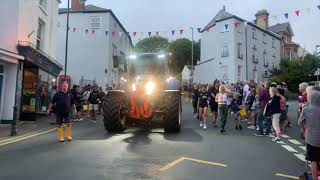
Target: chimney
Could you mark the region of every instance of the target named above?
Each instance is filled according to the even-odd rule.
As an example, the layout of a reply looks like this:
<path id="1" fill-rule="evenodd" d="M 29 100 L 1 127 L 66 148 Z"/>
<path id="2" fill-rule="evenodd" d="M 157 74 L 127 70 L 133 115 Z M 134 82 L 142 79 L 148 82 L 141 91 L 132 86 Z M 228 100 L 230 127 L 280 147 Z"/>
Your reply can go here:
<path id="1" fill-rule="evenodd" d="M 71 6 L 71 10 L 74 11 L 84 11 L 85 9 L 85 0 L 72 0 Z"/>
<path id="2" fill-rule="evenodd" d="M 256 18 L 255 22 L 257 26 L 265 30 L 267 30 L 269 25 L 269 14 L 267 10 L 264 9 L 259 11 L 255 14 Z"/>

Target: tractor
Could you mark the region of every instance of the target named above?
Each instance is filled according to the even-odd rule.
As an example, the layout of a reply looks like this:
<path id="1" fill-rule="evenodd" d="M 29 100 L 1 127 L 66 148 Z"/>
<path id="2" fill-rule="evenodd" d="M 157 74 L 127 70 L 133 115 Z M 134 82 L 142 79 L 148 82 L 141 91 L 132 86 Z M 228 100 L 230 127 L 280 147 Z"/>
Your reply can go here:
<path id="1" fill-rule="evenodd" d="M 121 90 L 114 90 L 108 91 L 102 103 L 104 123 L 104 127 L 108 132 L 119 133 L 124 132 L 129 127 L 142 125 L 151 128 L 156 127 L 163 128 L 165 133 L 176 133 L 180 132 L 181 126 L 182 105 L 180 87 L 180 83 L 176 78 L 169 75 L 169 70 L 168 63 L 170 54 L 150 53 L 140 53 L 138 54 L 133 54 L 127 57 L 127 77 L 121 77 L 122 86 Z"/>

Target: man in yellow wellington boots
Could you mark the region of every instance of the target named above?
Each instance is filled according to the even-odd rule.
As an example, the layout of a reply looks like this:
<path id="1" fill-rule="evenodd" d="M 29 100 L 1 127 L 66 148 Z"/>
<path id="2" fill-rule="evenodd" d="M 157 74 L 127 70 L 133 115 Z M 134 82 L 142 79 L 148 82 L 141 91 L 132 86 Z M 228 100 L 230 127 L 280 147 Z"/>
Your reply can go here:
<path id="1" fill-rule="evenodd" d="M 73 98 L 71 93 L 69 92 L 68 91 L 69 86 L 67 82 L 62 83 L 62 89 L 54 95 L 51 101 L 51 104 L 49 105 L 48 112 L 50 112 L 53 105 L 54 103 L 55 105 L 56 120 L 58 131 L 58 136 L 59 142 L 64 142 L 65 140 L 63 129 L 63 124 L 65 124 L 66 130 L 66 138 L 67 142 L 72 140 L 71 133 L 71 121 L 69 116 L 71 108 L 71 104 L 70 103 L 72 99 Z"/>

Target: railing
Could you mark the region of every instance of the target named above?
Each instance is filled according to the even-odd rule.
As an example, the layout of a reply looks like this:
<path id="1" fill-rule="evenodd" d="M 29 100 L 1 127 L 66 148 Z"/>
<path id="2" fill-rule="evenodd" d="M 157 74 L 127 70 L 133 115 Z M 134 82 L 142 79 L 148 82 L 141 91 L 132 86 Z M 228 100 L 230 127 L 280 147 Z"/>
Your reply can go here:
<path id="1" fill-rule="evenodd" d="M 60 63 L 50 56 L 43 51 L 38 48 L 32 43 L 28 41 L 18 41 L 18 45 L 24 47 L 29 47 L 39 52 L 48 59 L 55 64 L 57 64 L 60 68 L 64 68 L 63 67 Z"/>

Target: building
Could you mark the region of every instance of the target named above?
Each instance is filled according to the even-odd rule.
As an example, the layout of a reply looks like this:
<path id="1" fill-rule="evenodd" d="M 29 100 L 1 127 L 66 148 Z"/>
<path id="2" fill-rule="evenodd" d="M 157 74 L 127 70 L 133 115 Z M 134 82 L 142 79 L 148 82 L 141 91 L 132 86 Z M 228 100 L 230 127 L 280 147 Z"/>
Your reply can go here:
<path id="1" fill-rule="evenodd" d="M 185 84 L 189 84 L 191 82 L 192 78 L 191 73 L 192 73 L 191 69 L 193 68 L 189 65 L 185 65 L 182 71 L 182 83 Z"/>
<path id="2" fill-rule="evenodd" d="M 122 76 L 125 76 L 126 68 L 126 57 L 132 49 L 132 42 L 128 32 L 110 9 L 106 9 L 92 5 L 86 5 L 78 0 L 72 0 L 72 6 L 70 12 L 70 25 L 68 53 L 67 73 L 71 78 L 71 83 L 76 84 L 85 85 L 89 83 L 95 83 L 100 86 L 113 85 L 118 85 Z M 67 20 L 67 9 L 59 9 L 59 23 L 60 27 L 58 39 L 58 55 L 60 62 L 64 64 L 65 56 L 66 18 Z"/>
<path id="3" fill-rule="evenodd" d="M 51 90 L 56 78 L 62 69 L 62 66 L 56 60 L 56 38 L 59 0 L 3 0 L 0 9 L 0 16 L 9 18 L 0 18 L 0 23 L 1 27 L 6 27 L 1 29 L 0 38 L 0 48 L 3 49 L 4 53 L 10 56 L 14 59 L 19 59 L 20 63 L 14 62 L 15 66 L 11 68 L 7 67 L 7 71 L 13 71 L 9 73 L 17 76 L 12 76 L 12 84 L 10 85 L 11 95 L 17 99 L 16 104 L 21 120 L 34 120 L 37 114 L 46 113 L 50 98 Z M 16 83 L 16 89 L 12 87 Z M 9 121 L 12 117 L 6 117 Z M 13 107 L 11 102 L 8 106 Z M 12 110 L 7 113 L 11 114 Z M 15 89 L 17 91 L 11 91 Z"/>
<path id="4" fill-rule="evenodd" d="M 227 82 L 235 82 L 247 80 L 253 80 L 257 82 L 263 80 L 268 74 L 269 70 L 278 67 L 280 62 L 280 46 L 281 37 L 273 32 L 268 30 L 269 13 L 265 10 L 259 11 L 256 15 L 255 23 L 249 22 L 235 15 L 228 13 L 223 7 L 209 24 L 204 27 L 201 32 L 201 56 L 200 60 L 195 68 L 194 82 L 205 83 L 211 83 L 216 79 Z"/>

